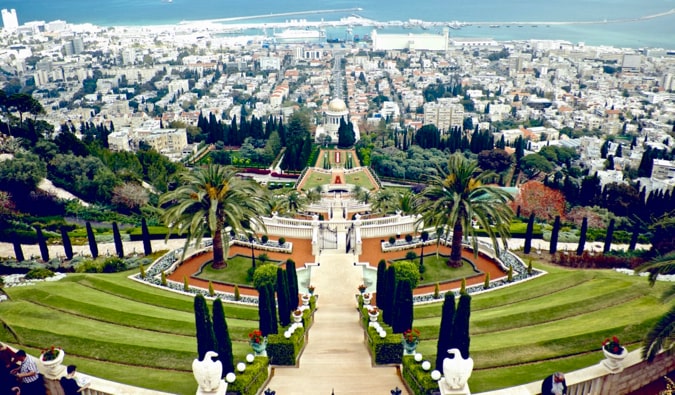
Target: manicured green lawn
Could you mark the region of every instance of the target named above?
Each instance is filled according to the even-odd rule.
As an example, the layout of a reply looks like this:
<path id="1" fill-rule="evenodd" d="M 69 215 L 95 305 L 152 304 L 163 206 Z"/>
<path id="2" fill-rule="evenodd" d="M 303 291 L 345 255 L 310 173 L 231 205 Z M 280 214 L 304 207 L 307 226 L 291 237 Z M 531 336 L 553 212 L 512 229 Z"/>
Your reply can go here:
<path id="1" fill-rule="evenodd" d="M 0 330 L 0 341 L 38 353 L 39 349 L 52 345 L 63 347 L 66 352 L 65 364 L 76 363 L 80 371 L 99 377 L 132 385 L 180 394 L 193 394 L 196 387 L 191 372 L 191 364 L 196 355 L 196 345 L 193 306 L 192 298 L 134 282 L 126 278 L 128 272 L 116 274 L 71 274 L 64 280 L 31 286 L 5 289 L 13 301 L 0 304 L 0 318 L 8 326 Z M 250 350 L 247 333 L 259 326 L 257 308 L 225 303 L 225 311 L 236 361 L 242 361 Z"/>
<path id="2" fill-rule="evenodd" d="M 458 268 L 452 268 L 447 265 L 448 257 L 440 255 L 437 258 L 435 253 L 429 252 L 429 254 L 425 251 L 424 261 L 425 272 L 421 276 L 421 280 L 419 285 L 432 285 L 438 282 L 452 281 L 480 274 L 482 273 L 474 268 L 471 264 L 464 262 L 462 266 Z M 419 257 L 413 262 L 419 265 Z M 427 250 L 431 250 L 431 248 L 427 248 Z"/>
<path id="3" fill-rule="evenodd" d="M 348 184 L 356 185 L 360 187 L 364 188 L 368 190 L 372 190 L 375 189 L 375 185 L 371 182 L 368 176 L 365 171 L 362 170 L 354 173 L 345 174 L 345 178 L 344 182 Z"/>
<path id="4" fill-rule="evenodd" d="M 518 285 L 474 296 L 472 300 L 471 329 L 471 353 L 476 369 L 469 382 L 473 393 L 517 385 L 541 379 L 554 370 L 571 371 L 595 364 L 604 358 L 599 348 L 605 338 L 615 334 L 630 351 L 636 349 L 648 328 L 667 309 L 658 299 L 667 284 L 658 284 L 652 289 L 645 278 L 628 276 L 607 270 L 570 270 L 544 265 L 549 274 Z M 423 334 L 418 350 L 430 361 L 435 358 L 442 303 L 416 306 L 414 324 Z"/>
<path id="5" fill-rule="evenodd" d="M 302 190 L 307 191 L 312 190 L 320 185 L 330 184 L 331 180 L 331 176 L 327 174 L 323 174 L 309 171 L 311 172 L 307 176 L 306 174 L 307 179 L 303 185 Z"/>
<path id="6" fill-rule="evenodd" d="M 250 256 L 237 255 L 228 259 L 226 268 L 222 269 L 214 269 L 211 262 L 210 262 L 203 266 L 200 272 L 195 275 L 195 277 L 205 280 L 210 280 L 230 284 L 247 285 L 252 286 L 252 281 L 248 281 L 247 276 L 247 272 L 252 266 L 252 261 Z M 256 258 L 256 265 L 260 265 L 262 262 Z M 275 263 L 277 264 L 281 262 L 268 260 L 267 262 Z M 258 255 L 259 251 L 255 254 Z"/>

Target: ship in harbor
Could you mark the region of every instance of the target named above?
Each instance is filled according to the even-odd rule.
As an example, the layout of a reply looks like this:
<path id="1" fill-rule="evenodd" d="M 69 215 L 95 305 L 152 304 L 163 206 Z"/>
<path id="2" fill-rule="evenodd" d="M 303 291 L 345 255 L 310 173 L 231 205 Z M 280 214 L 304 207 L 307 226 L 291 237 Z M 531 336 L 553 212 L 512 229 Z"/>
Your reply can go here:
<path id="1" fill-rule="evenodd" d="M 287 29 L 283 31 L 278 33 L 274 33 L 274 38 L 278 40 L 289 40 L 293 41 L 310 40 L 319 40 L 325 38 L 325 31 L 321 30 L 297 29 Z"/>

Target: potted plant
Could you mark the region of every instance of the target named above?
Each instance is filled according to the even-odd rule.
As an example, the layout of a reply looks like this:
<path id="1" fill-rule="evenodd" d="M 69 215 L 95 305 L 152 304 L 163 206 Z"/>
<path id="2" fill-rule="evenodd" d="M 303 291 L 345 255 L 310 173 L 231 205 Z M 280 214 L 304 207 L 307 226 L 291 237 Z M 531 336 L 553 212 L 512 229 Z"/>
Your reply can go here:
<path id="1" fill-rule="evenodd" d="M 363 284 L 360 284 L 358 287 L 359 292 L 362 294 L 366 291 L 367 287 Z"/>
<path id="2" fill-rule="evenodd" d="M 293 311 L 293 318 L 294 322 L 298 323 L 302 322 L 303 315 L 303 311 L 299 309 L 297 309 Z"/>
<path id="3" fill-rule="evenodd" d="M 377 321 L 377 320 L 379 316 L 379 310 L 377 307 L 373 306 L 368 309 L 368 313 L 370 321 L 374 322 Z"/>
<path id="4" fill-rule="evenodd" d="M 310 297 L 312 297 L 308 294 L 305 294 L 303 293 L 301 297 L 303 307 L 304 306 L 308 306 L 309 305 Z"/>
<path id="5" fill-rule="evenodd" d="M 258 329 L 257 329 L 249 333 L 249 342 L 254 351 L 257 355 L 261 355 L 265 352 L 267 341 L 266 337 L 262 335 L 262 332 Z"/>
<path id="6" fill-rule="evenodd" d="M 616 336 L 612 336 L 612 338 L 607 338 L 602 344 L 602 349 L 606 359 L 602 361 L 604 366 L 612 373 L 618 373 L 623 371 L 622 361 L 626 357 L 627 353 L 626 349 L 621 345 L 619 340 Z"/>
<path id="7" fill-rule="evenodd" d="M 403 337 L 404 355 L 410 355 L 414 354 L 417 346 L 419 342 L 420 330 L 412 328 L 407 330 L 403 333 Z"/>
<path id="8" fill-rule="evenodd" d="M 39 358 L 42 365 L 41 373 L 46 377 L 52 379 L 58 379 L 60 375 L 65 371 L 65 367 L 62 363 L 65 357 L 65 353 L 62 348 L 53 345 L 49 348 L 43 350 Z"/>
<path id="9" fill-rule="evenodd" d="M 310 295 L 313 295 L 314 294 L 315 286 L 311 285 L 308 286 L 308 291 Z"/>
<path id="10" fill-rule="evenodd" d="M 366 292 L 362 294 L 363 302 L 364 305 L 369 305 L 371 301 L 371 294 Z"/>

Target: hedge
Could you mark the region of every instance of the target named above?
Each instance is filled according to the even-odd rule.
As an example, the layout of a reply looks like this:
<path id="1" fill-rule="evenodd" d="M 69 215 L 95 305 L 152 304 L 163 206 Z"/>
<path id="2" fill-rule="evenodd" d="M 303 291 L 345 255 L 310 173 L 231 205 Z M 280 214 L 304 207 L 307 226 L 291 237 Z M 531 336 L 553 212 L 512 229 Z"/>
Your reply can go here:
<path id="1" fill-rule="evenodd" d="M 242 395 L 256 395 L 267 379 L 269 374 L 268 370 L 269 360 L 267 357 L 256 357 L 252 363 L 247 365 L 247 369 L 243 372 L 236 372 L 236 380 L 228 385 L 227 392 Z"/>
<path id="2" fill-rule="evenodd" d="M 408 386 L 412 391 L 414 395 L 430 395 L 438 390 L 438 383 L 431 378 L 431 370 L 427 371 L 423 370 L 421 365 L 423 361 L 417 363 L 414 359 L 414 356 L 403 356 L 402 361 L 402 375 Z"/>
<path id="3" fill-rule="evenodd" d="M 387 331 L 387 336 L 382 339 L 373 327 L 367 326 L 368 342 L 371 353 L 371 357 L 374 356 L 375 364 L 400 364 L 402 359 L 403 349 L 402 338 L 397 334 L 392 334 L 391 326 L 381 323 L 381 327 Z"/>
<path id="4" fill-rule="evenodd" d="M 294 366 L 299 358 L 300 352 L 304 346 L 305 342 L 305 332 L 304 328 L 297 328 L 293 333 L 289 339 L 286 339 L 283 333 L 270 335 L 268 337 L 268 343 L 266 349 L 270 363 L 274 365 L 289 365 Z M 284 327 L 284 331 L 289 327 Z"/>

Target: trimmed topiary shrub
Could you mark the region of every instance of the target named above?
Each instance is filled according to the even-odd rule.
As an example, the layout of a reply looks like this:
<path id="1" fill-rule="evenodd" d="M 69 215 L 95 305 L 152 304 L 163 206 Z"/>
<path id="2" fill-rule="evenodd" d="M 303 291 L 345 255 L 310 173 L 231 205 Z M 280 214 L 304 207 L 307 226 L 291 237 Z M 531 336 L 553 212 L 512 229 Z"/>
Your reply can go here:
<path id="1" fill-rule="evenodd" d="M 417 286 L 419 282 L 419 273 L 418 264 L 406 261 L 398 261 L 391 264 L 395 271 L 396 280 L 397 282 L 404 278 L 409 280 L 412 289 L 414 290 Z"/>
<path id="2" fill-rule="evenodd" d="M 164 271 L 162 271 L 161 274 L 161 285 L 163 286 L 167 286 L 167 282 L 166 275 Z"/>
<path id="3" fill-rule="evenodd" d="M 405 259 L 408 260 L 412 261 L 416 261 L 418 257 L 417 253 L 414 251 L 408 251 L 406 254 Z"/>
<path id="4" fill-rule="evenodd" d="M 260 290 L 264 286 L 270 285 L 274 291 L 277 279 L 277 272 L 279 269 L 277 265 L 269 263 L 271 264 L 267 264 L 259 265 L 255 270 L 253 276 L 253 284 L 256 289 Z"/>
<path id="5" fill-rule="evenodd" d="M 280 237 L 279 240 L 279 244 L 280 246 L 284 246 L 286 242 L 286 239 L 284 237 Z"/>
<path id="6" fill-rule="evenodd" d="M 286 339 L 283 334 L 270 335 L 268 336 L 267 353 L 270 360 L 270 364 L 277 365 L 295 365 L 301 350 L 304 345 L 304 328 L 300 327 L 295 330 L 289 339 Z"/>
<path id="7" fill-rule="evenodd" d="M 385 338 L 381 338 L 375 329 L 371 327 L 368 327 L 368 342 L 375 364 L 400 364 L 401 362 L 403 351 L 403 346 L 400 335 L 393 335 L 390 328 L 381 324 L 382 328 L 386 330 L 388 334 Z"/>
<path id="8" fill-rule="evenodd" d="M 215 295 L 215 292 L 212 281 L 210 280 L 209 279 L 208 288 L 209 296 L 212 297 L 216 296 Z"/>
<path id="9" fill-rule="evenodd" d="M 440 297 L 440 286 L 438 282 L 436 282 L 434 289 L 434 293 L 433 295 L 434 299 L 439 299 Z"/>
<path id="10" fill-rule="evenodd" d="M 189 284 L 188 277 L 185 275 L 184 274 L 183 281 L 183 290 L 186 292 L 188 292 L 190 288 L 189 289 Z"/>
<path id="11" fill-rule="evenodd" d="M 488 271 L 485 275 L 484 286 L 483 284 L 484 289 L 489 289 L 490 287 L 490 274 Z"/>
<path id="12" fill-rule="evenodd" d="M 267 235 L 263 235 L 261 238 L 262 243 L 265 244 L 268 242 L 269 238 Z"/>
<path id="13" fill-rule="evenodd" d="M 411 243 L 412 242 L 413 236 L 409 234 L 406 234 L 405 237 L 405 239 L 407 243 Z"/>
<path id="14" fill-rule="evenodd" d="M 393 236 L 392 235 L 389 239 L 389 243 L 390 245 L 394 245 L 396 241 L 396 238 Z"/>
<path id="15" fill-rule="evenodd" d="M 36 269 L 32 269 L 25 275 L 25 279 L 34 280 L 44 279 L 50 277 L 51 277 L 55 274 L 51 270 L 44 268 L 34 268 Z"/>
<path id="16" fill-rule="evenodd" d="M 240 291 L 238 285 L 235 285 L 234 288 L 234 295 L 235 301 L 239 301 L 241 298 Z"/>
<path id="17" fill-rule="evenodd" d="M 431 378 L 430 372 L 422 369 L 422 362 L 416 362 L 413 356 L 402 356 L 402 375 L 408 386 L 415 395 L 427 395 L 432 393 L 438 389 L 438 383 Z"/>
<path id="18" fill-rule="evenodd" d="M 242 395 L 256 395 L 262 386 L 267 381 L 268 375 L 268 369 L 269 359 L 266 357 L 256 357 L 253 363 L 249 364 L 244 372 L 238 372 L 235 381 L 228 385 L 228 391 Z"/>

